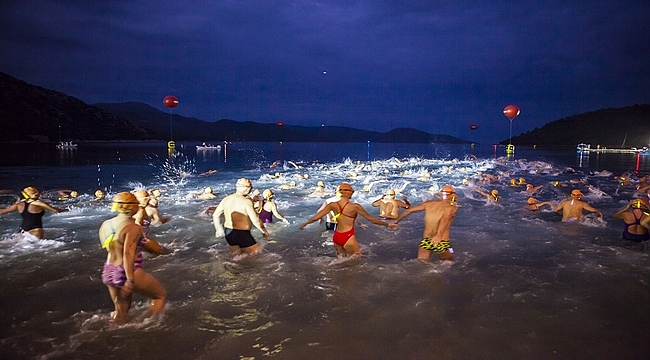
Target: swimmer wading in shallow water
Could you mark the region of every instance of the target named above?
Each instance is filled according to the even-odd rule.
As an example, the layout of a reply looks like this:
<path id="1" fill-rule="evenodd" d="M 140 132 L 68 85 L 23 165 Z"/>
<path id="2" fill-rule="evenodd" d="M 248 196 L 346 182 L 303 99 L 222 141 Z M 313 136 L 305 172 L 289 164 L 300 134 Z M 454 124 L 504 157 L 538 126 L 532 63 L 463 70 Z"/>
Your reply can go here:
<path id="1" fill-rule="evenodd" d="M 121 324 L 128 320 L 128 315 L 131 305 L 133 292 L 143 295 L 152 299 L 151 305 L 149 309 L 149 317 L 162 312 L 166 299 L 167 292 L 158 281 L 151 275 L 144 271 L 142 251 L 146 249 L 147 239 L 144 234 L 141 226 L 136 223 L 133 217 L 139 209 L 139 202 L 135 195 L 128 192 L 120 192 L 113 199 L 113 211 L 117 211 L 117 216 L 103 222 L 99 229 L 99 240 L 103 248 L 107 249 L 107 256 L 102 273 L 102 281 L 107 287 L 115 308 L 110 320 Z"/>
<path id="2" fill-rule="evenodd" d="M 20 227 L 21 231 L 27 232 L 40 239 L 44 239 L 44 231 L 42 221 L 45 211 L 48 210 L 57 213 L 69 211 L 66 209 L 62 209 L 50 206 L 50 205 L 40 200 L 40 192 L 35 188 L 30 186 L 23 189 L 22 194 L 26 199 L 17 202 L 8 208 L 0 210 L 0 215 L 15 211 L 19 212 L 22 218 L 22 222 Z"/>
<path id="3" fill-rule="evenodd" d="M 338 256 L 356 256 L 361 255 L 361 250 L 359 245 L 356 240 L 354 229 L 354 223 L 358 214 L 375 224 L 388 227 L 389 224 L 368 214 L 362 206 L 349 200 L 355 192 L 349 183 L 341 183 L 338 188 L 340 195 L 340 199 L 326 204 L 318 212 L 299 227 L 302 231 L 308 224 L 315 222 L 331 211 L 335 213 L 335 219 L 337 223 L 334 233 L 333 240 Z"/>
<path id="4" fill-rule="evenodd" d="M 450 241 L 450 228 L 457 210 L 456 201 L 456 193 L 452 186 L 447 185 L 442 187 L 441 192 L 441 200 L 431 200 L 405 210 L 395 221 L 395 225 L 413 212 L 424 211 L 424 226 L 423 237 L 420 243 L 418 250 L 417 258 L 425 260 L 430 258 L 432 252 L 435 252 L 441 260 L 453 260 L 454 256 Z"/>

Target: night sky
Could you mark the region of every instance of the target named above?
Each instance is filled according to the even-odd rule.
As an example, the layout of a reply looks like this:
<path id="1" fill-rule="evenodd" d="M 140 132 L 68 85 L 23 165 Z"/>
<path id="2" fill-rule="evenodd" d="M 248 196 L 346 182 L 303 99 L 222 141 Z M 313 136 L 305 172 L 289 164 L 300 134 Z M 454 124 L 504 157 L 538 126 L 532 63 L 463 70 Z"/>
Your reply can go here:
<path id="1" fill-rule="evenodd" d="M 140 101 L 166 111 L 161 101 L 165 95 L 176 95 L 181 103 L 173 112 L 211 122 L 224 118 L 240 121 L 273 122 L 281 120 L 288 125 L 339 125 L 384 132 L 399 127 L 408 127 L 490 144 L 508 138 L 510 122 L 502 113 L 505 106 L 513 103 L 521 108 L 521 115 L 513 120 L 513 136 L 567 116 L 603 108 L 650 103 L 650 1 L 441 1 L 377 0 L 355 1 L 233 1 L 140 1 L 0 0 L 0 70 L 29 83 L 72 95 L 88 103 Z M 479 125 L 476 131 L 469 130 L 471 124 Z"/>

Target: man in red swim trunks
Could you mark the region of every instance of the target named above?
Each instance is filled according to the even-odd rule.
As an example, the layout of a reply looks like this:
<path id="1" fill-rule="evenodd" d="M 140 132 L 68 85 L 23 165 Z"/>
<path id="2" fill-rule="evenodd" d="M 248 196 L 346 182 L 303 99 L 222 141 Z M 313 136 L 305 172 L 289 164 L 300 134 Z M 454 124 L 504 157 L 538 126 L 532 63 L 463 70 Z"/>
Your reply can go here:
<path id="1" fill-rule="evenodd" d="M 335 214 L 337 223 L 333 237 L 333 241 L 336 249 L 339 256 L 356 256 L 361 255 L 361 250 L 356 240 L 354 232 L 354 223 L 358 214 L 375 224 L 387 227 L 389 224 L 369 215 L 361 205 L 351 202 L 350 199 L 354 192 L 350 184 L 346 183 L 339 184 L 339 190 L 341 197 L 339 201 L 329 203 L 316 214 L 300 226 L 303 230 L 305 226 L 320 219 L 332 210 Z"/>

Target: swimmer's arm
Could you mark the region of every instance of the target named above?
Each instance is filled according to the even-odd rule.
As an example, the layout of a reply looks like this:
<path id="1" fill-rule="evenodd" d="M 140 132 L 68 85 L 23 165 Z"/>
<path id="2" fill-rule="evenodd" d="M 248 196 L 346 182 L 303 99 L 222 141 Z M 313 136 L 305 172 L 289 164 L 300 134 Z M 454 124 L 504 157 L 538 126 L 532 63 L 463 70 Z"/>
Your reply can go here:
<path id="1" fill-rule="evenodd" d="M 134 219 L 136 224 L 142 225 L 142 222 L 144 214 L 145 213 L 144 208 L 140 207 L 139 207 L 138 211 L 133 216 Z"/>
<path id="2" fill-rule="evenodd" d="M 552 211 L 557 213 L 562 210 L 565 203 L 565 201 L 563 201 L 559 203 Z"/>
<path id="3" fill-rule="evenodd" d="M 487 193 L 477 188 L 474 188 L 474 190 L 484 196 L 489 197 L 490 197 L 490 194 Z"/>
<path id="4" fill-rule="evenodd" d="M 135 224 L 130 224 L 125 227 L 125 235 L 123 249 L 123 265 L 127 281 L 122 288 L 121 293 L 124 296 L 128 296 L 133 288 L 134 274 L 134 266 L 136 254 L 135 254 L 138 241 L 139 241 L 138 236 L 142 234 L 141 227 Z"/>
<path id="5" fill-rule="evenodd" d="M 401 206 L 407 208 L 411 207 L 411 205 L 409 201 L 408 202 L 408 198 L 404 195 L 402 197 L 404 205 L 407 205 L 405 206 Z"/>
<path id="6" fill-rule="evenodd" d="M 160 213 L 157 208 L 154 208 L 154 210 L 151 214 L 152 224 L 163 224 L 170 221 L 171 219 L 170 217 L 162 218 L 161 219 Z"/>
<path id="7" fill-rule="evenodd" d="M 305 226 L 318 220 L 325 216 L 330 210 L 330 205 L 331 204 L 327 203 L 323 205 L 325 206 L 321 206 L 321 208 L 315 215 L 310 218 L 304 223 L 300 225 L 299 229 L 304 229 Z"/>
<path id="8" fill-rule="evenodd" d="M 57 213 L 63 212 L 67 212 L 69 210 L 67 209 L 63 209 L 54 207 L 46 203 L 39 200 L 36 200 L 31 203 L 50 211 Z"/>
<path id="9" fill-rule="evenodd" d="M 278 212 L 277 208 L 277 204 L 271 202 L 272 213 L 279 219 L 285 223 L 288 224 L 289 222 L 285 217 Z"/>
<path id="10" fill-rule="evenodd" d="M 371 203 L 371 206 L 376 207 L 381 205 L 381 201 L 384 197 L 384 195 L 382 195 L 381 198 L 380 198 L 376 200 Z"/>
<path id="11" fill-rule="evenodd" d="M 553 203 L 549 202 L 544 202 L 537 204 L 539 209 L 541 207 L 543 206 L 546 205 L 553 207 L 554 205 Z"/>
<path id="12" fill-rule="evenodd" d="M 2 215 L 13 211 L 17 211 L 17 205 L 21 202 L 18 202 L 5 209 L 0 209 L 0 215 Z"/>
<path id="13" fill-rule="evenodd" d="M 595 214 L 599 217 L 602 218 L 602 213 L 588 204 L 585 203 L 583 206 L 583 210 L 584 209 L 591 212 Z"/>
<path id="14" fill-rule="evenodd" d="M 224 229 L 221 223 L 221 216 L 224 212 L 224 208 L 222 204 L 224 202 L 220 202 L 218 206 L 216 208 L 212 216 L 215 229 L 215 233 L 217 238 L 225 236 L 224 235 Z"/>
<path id="15" fill-rule="evenodd" d="M 425 210 L 425 203 L 423 203 L 416 206 L 412 207 L 411 207 L 402 212 L 402 214 L 397 217 L 394 222 L 395 224 L 399 223 L 402 219 L 414 212 L 421 211 Z"/>
<path id="16" fill-rule="evenodd" d="M 630 208 L 630 204 L 627 204 L 626 207 L 615 213 L 614 213 L 612 217 L 615 219 L 622 220 L 624 220 L 625 216 L 624 215 L 626 211 Z"/>
<path id="17" fill-rule="evenodd" d="M 360 215 L 369 221 L 377 225 L 384 226 L 388 227 L 389 224 L 368 214 L 362 206 L 358 205 L 357 212 Z"/>

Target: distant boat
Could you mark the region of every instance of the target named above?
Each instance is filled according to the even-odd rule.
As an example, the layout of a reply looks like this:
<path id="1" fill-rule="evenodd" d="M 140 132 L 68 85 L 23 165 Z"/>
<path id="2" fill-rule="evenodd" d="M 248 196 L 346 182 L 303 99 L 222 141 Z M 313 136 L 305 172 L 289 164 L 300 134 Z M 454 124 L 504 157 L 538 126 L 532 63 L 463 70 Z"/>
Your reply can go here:
<path id="1" fill-rule="evenodd" d="M 591 145 L 589 144 L 582 143 L 578 144 L 576 148 L 577 152 L 589 152 L 591 148 Z"/>
<path id="2" fill-rule="evenodd" d="M 64 141 L 60 142 L 56 145 L 57 150 L 58 149 L 76 149 L 78 146 L 78 144 L 75 144 L 71 141 L 62 142 Z"/>
<path id="3" fill-rule="evenodd" d="M 215 145 L 203 143 L 202 145 L 197 145 L 196 148 L 198 150 L 220 150 L 221 148 L 221 146 L 219 145 Z"/>

